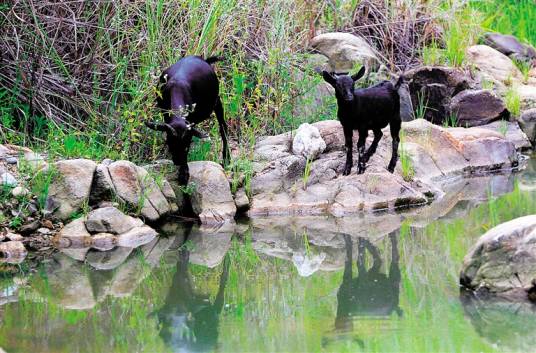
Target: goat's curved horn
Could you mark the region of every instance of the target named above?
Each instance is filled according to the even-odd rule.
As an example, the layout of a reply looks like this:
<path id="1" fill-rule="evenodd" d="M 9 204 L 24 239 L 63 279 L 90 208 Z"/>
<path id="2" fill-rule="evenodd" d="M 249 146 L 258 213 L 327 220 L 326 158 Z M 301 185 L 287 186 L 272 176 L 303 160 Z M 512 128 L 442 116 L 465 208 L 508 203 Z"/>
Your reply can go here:
<path id="1" fill-rule="evenodd" d="M 177 132 L 171 125 L 164 123 L 163 126 L 164 127 L 166 132 L 171 134 L 172 136 L 177 137 L 178 137 L 178 133 Z"/>
<path id="2" fill-rule="evenodd" d="M 164 131 L 170 134 L 175 137 L 179 136 L 178 135 L 176 130 L 170 125 L 166 123 L 161 123 L 147 122 L 146 120 L 145 124 L 148 128 L 159 131 Z"/>

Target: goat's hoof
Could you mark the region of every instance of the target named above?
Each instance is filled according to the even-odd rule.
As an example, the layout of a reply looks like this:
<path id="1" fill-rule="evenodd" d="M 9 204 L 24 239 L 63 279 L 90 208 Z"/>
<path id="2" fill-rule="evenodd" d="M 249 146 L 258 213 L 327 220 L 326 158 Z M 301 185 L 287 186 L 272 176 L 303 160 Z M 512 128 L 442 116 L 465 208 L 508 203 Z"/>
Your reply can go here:
<path id="1" fill-rule="evenodd" d="M 180 186 L 187 186 L 188 184 L 189 178 L 189 174 L 179 174 L 178 178 L 178 182 Z"/>
<path id="2" fill-rule="evenodd" d="M 391 166 L 388 166 L 387 169 L 390 173 L 394 173 L 394 170 L 395 168 Z"/>
<path id="3" fill-rule="evenodd" d="M 351 172 L 351 168 L 347 168 L 343 171 L 343 175 L 345 176 L 348 176 Z"/>

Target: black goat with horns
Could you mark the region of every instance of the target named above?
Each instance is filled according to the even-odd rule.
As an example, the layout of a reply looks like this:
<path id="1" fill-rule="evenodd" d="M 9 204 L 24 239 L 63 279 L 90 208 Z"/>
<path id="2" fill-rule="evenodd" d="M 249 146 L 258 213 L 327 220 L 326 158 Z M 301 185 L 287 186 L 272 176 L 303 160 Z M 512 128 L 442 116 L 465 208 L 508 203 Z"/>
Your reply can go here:
<path id="1" fill-rule="evenodd" d="M 164 71 L 160 76 L 159 83 L 160 92 L 157 98 L 157 105 L 164 113 L 164 123 L 145 122 L 146 126 L 152 129 L 166 132 L 166 143 L 172 156 L 172 160 L 178 168 L 178 176 L 179 184 L 186 185 L 189 179 L 189 173 L 187 158 L 193 136 L 206 139 L 206 134 L 198 130 L 195 125 L 210 118 L 213 111 L 216 115 L 223 144 L 223 161 L 225 165 L 229 160 L 229 151 L 227 139 L 227 127 L 224 117 L 223 105 L 219 96 L 219 81 L 211 65 L 221 59 L 217 57 L 211 57 L 204 59 L 198 56 L 186 56 Z"/>
<path id="2" fill-rule="evenodd" d="M 378 144 L 383 134 L 381 130 L 389 125 L 392 138 L 392 156 L 387 168 L 392 174 L 396 165 L 398 156 L 399 134 L 401 128 L 400 107 L 400 99 L 397 91 L 403 81 L 402 74 L 394 86 L 390 81 L 384 81 L 374 86 L 361 89 L 355 89 L 353 84 L 365 74 L 365 66 L 357 74 L 350 76 L 345 74 L 339 75 L 323 71 L 323 79 L 334 87 L 338 106 L 338 117 L 343 128 L 347 151 L 346 162 L 343 173 L 345 175 L 349 175 L 353 164 L 352 153 L 352 143 L 353 131 L 357 129 L 359 136 L 357 146 L 359 155 L 358 160 L 358 174 L 364 173 L 368 161 L 375 152 Z M 365 153 L 365 144 L 370 129 L 374 134 L 374 140 Z"/>

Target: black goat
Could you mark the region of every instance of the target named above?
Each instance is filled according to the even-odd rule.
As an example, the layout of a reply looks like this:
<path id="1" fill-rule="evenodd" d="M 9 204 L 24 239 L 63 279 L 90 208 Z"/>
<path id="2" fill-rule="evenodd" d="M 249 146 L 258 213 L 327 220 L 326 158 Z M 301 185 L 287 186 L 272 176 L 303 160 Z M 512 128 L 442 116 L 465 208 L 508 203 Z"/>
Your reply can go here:
<path id="1" fill-rule="evenodd" d="M 403 79 L 401 75 L 395 86 L 389 81 L 384 81 L 372 87 L 361 89 L 354 89 L 355 82 L 363 76 L 366 68 L 362 67 L 356 75 L 336 75 L 323 71 L 324 80 L 334 87 L 338 105 L 338 117 L 343 127 L 347 152 L 346 162 L 343 174 L 349 175 L 353 164 L 352 155 L 352 144 L 353 130 L 357 130 L 359 135 L 357 146 L 359 154 L 357 174 L 362 174 L 365 170 L 366 163 L 375 152 L 378 144 L 383 134 L 381 130 L 389 124 L 392 138 L 392 157 L 387 168 L 392 174 L 396 165 L 398 155 L 399 133 L 401 126 L 399 95 L 397 91 Z M 365 144 L 370 129 L 374 134 L 374 140 L 365 153 Z"/>
<path id="2" fill-rule="evenodd" d="M 189 179 L 189 173 L 187 158 L 193 135 L 204 139 L 207 135 L 196 129 L 195 125 L 210 118 L 212 112 L 215 112 L 218 123 L 223 145 L 223 160 L 225 165 L 229 159 L 229 152 L 227 140 L 227 126 L 224 120 L 224 113 L 222 103 L 219 94 L 219 81 L 211 65 L 221 59 L 217 57 L 211 57 L 204 59 L 198 56 L 186 56 L 164 71 L 160 77 L 159 84 L 160 91 L 157 97 L 157 105 L 164 113 L 164 123 L 145 122 L 146 126 L 152 129 L 167 132 L 166 141 L 174 163 L 179 169 L 178 174 L 179 184 L 186 185 Z"/>

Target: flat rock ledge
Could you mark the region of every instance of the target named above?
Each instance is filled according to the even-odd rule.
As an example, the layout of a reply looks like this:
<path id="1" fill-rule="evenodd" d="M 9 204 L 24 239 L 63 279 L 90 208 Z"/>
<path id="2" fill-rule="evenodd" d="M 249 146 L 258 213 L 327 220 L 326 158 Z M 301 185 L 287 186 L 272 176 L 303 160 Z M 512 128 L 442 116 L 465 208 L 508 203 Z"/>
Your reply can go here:
<path id="1" fill-rule="evenodd" d="M 251 182 L 251 203 L 248 215 L 252 217 L 278 215 L 305 215 L 328 214 L 339 216 L 365 211 L 390 210 L 398 208 L 425 204 L 444 195 L 441 185 L 446 179 L 516 167 L 519 163 L 516 145 L 525 146 L 531 144 L 520 128 L 510 127 L 509 122 L 470 128 L 442 128 L 423 119 L 403 123 L 403 140 L 398 151 L 401 156 L 393 175 L 385 169 L 391 156 L 391 139 L 388 128 L 383 130 L 383 137 L 374 156 L 369 160 L 365 174 L 356 175 L 357 152 L 354 148 L 354 167 L 350 176 L 342 176 L 342 170 L 345 162 L 344 137 L 340 123 L 334 120 L 324 121 L 313 124 L 318 130 L 326 146 L 322 153 L 313 160 L 292 152 L 292 132 L 264 138 L 255 147 L 253 164 L 254 172 Z M 354 147 L 358 141 L 354 134 Z M 370 135 L 367 146 L 373 141 Z"/>
<path id="2" fill-rule="evenodd" d="M 518 218 L 499 225 L 486 232 L 469 251 L 464 260 L 460 276 L 460 283 L 465 287 L 480 293 L 489 294 L 510 299 L 516 299 L 536 301 L 536 214 Z"/>

